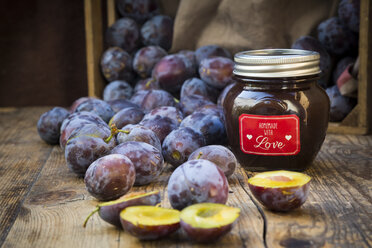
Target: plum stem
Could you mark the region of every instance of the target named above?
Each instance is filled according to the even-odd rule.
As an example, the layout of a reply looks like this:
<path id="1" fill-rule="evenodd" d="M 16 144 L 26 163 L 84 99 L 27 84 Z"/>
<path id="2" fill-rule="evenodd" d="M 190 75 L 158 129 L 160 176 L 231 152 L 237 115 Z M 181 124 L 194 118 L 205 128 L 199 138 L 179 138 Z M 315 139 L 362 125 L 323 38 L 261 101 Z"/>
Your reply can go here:
<path id="1" fill-rule="evenodd" d="M 153 79 L 150 79 L 147 83 L 146 81 L 145 88 L 149 88 L 151 84 L 153 81 Z"/>
<path id="2" fill-rule="evenodd" d="M 127 134 L 131 131 L 122 130 L 118 129 L 114 123 L 112 124 L 111 125 L 111 133 L 109 137 L 104 140 L 107 143 L 111 142 L 110 141 L 117 133 L 122 132 Z"/>
<path id="3" fill-rule="evenodd" d="M 91 216 L 100 210 L 100 207 L 96 207 L 96 209 L 94 210 L 88 215 L 83 224 L 84 229 L 85 228 L 88 221 Z"/>
<path id="4" fill-rule="evenodd" d="M 174 96 L 174 101 L 177 103 L 181 102 L 176 98 Z"/>
<path id="5" fill-rule="evenodd" d="M 200 159 L 200 157 L 204 154 L 201 152 L 199 152 L 198 157 L 197 155 L 196 159 Z"/>

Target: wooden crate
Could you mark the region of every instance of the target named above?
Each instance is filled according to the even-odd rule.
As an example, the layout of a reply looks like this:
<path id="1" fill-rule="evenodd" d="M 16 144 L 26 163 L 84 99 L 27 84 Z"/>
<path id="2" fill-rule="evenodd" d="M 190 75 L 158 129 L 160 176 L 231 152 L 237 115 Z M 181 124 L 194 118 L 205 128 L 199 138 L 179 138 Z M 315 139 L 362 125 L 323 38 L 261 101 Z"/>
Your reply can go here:
<path id="1" fill-rule="evenodd" d="M 336 123 L 330 123 L 328 129 L 328 133 L 355 134 L 368 134 L 371 128 L 372 108 L 372 16 L 372 1 L 368 0 L 361 0 L 360 32 L 359 37 L 359 56 L 360 60 L 358 92 L 358 102 L 356 106 L 342 122 Z M 85 16 L 86 38 L 86 53 L 88 84 L 88 92 L 89 96 L 94 96 L 101 97 L 103 89 L 106 84 L 101 74 L 99 65 L 101 56 L 103 52 L 103 32 L 106 27 L 103 27 L 102 8 L 102 3 L 107 4 L 107 25 L 110 26 L 117 19 L 114 0 L 106 0 L 103 2 L 100 0 L 85 0 Z"/>

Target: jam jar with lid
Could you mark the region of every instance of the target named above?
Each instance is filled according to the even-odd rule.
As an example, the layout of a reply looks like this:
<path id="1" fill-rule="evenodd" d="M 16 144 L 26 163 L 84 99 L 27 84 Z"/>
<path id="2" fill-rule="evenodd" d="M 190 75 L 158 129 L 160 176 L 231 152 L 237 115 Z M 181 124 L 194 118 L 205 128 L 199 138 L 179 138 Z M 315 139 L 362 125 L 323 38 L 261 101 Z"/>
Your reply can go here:
<path id="1" fill-rule="evenodd" d="M 223 104 L 229 145 L 241 165 L 248 170 L 255 171 L 277 170 L 281 169 L 301 171 L 307 168 L 313 161 L 320 149 L 325 138 L 329 117 L 329 99 L 326 93 L 317 83 L 320 74 L 318 53 L 310 51 L 291 49 L 266 49 L 241 52 L 234 56 L 235 65 L 233 73 L 236 84 L 228 93 Z"/>

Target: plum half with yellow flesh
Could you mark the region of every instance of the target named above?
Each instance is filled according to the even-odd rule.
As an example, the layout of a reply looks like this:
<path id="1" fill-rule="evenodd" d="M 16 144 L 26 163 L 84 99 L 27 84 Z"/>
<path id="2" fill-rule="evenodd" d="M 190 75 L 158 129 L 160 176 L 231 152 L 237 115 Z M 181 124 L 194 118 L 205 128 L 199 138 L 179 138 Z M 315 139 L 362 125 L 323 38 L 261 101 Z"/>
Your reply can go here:
<path id="1" fill-rule="evenodd" d="M 256 199 L 268 209 L 276 211 L 288 211 L 300 207 L 307 199 L 309 192 L 309 186 L 311 178 L 307 175 L 302 173 L 280 170 L 282 171 L 270 171 L 256 174 L 256 175 L 248 180 L 249 187 Z"/>
<path id="2" fill-rule="evenodd" d="M 123 229 L 133 235 L 142 240 L 153 240 L 161 238 L 166 236 L 174 232 L 179 228 L 180 224 L 180 212 L 177 210 L 164 208 L 153 206 L 134 206 L 123 209 L 120 215 L 120 219 Z"/>
<path id="3" fill-rule="evenodd" d="M 161 199 L 160 192 L 158 191 L 146 192 L 148 193 L 140 192 L 134 192 L 123 196 L 116 200 L 102 203 L 97 205 L 96 209 L 89 214 L 85 221 L 83 226 L 85 227 L 87 222 L 91 216 L 97 212 L 102 219 L 107 222 L 118 227 L 121 227 L 120 218 L 120 212 L 127 207 L 131 206 L 146 205 L 150 205 L 154 206 L 160 203 Z"/>
<path id="4" fill-rule="evenodd" d="M 182 228 L 192 240 L 199 242 L 208 242 L 213 241 L 227 233 L 232 229 L 234 223 L 239 216 L 240 212 L 240 208 L 230 207 L 222 204 L 210 203 L 201 203 L 189 206 L 182 210 L 180 216 L 181 221 L 180 222 Z"/>

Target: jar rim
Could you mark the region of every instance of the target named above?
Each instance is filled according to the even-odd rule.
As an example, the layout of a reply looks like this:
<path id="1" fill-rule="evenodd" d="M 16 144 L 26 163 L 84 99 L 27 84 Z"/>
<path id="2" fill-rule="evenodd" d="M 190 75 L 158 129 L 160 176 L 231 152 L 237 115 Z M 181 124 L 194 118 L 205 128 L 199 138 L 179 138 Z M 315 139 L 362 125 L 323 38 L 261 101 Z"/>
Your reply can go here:
<path id="1" fill-rule="evenodd" d="M 319 62 L 320 56 L 318 52 L 296 49 L 261 49 L 259 50 L 253 50 L 240 52 L 234 55 L 235 64 L 233 73 L 236 75 L 243 76 L 263 78 L 294 77 L 320 74 Z"/>

